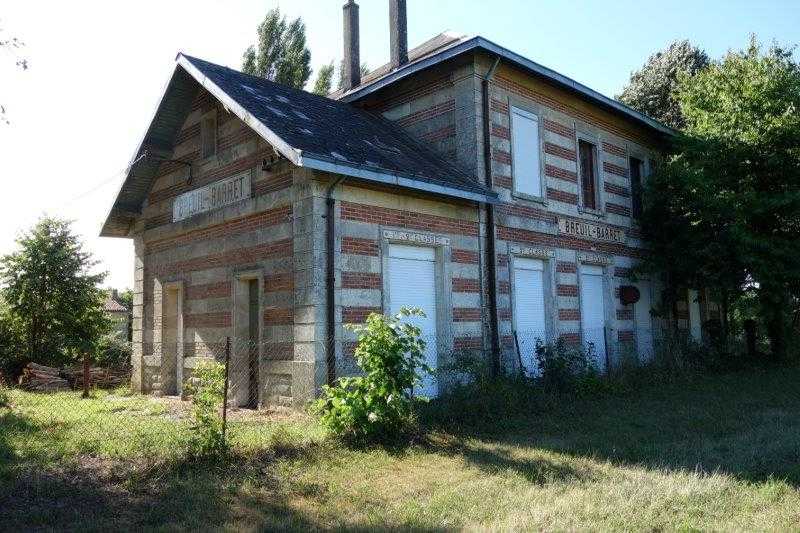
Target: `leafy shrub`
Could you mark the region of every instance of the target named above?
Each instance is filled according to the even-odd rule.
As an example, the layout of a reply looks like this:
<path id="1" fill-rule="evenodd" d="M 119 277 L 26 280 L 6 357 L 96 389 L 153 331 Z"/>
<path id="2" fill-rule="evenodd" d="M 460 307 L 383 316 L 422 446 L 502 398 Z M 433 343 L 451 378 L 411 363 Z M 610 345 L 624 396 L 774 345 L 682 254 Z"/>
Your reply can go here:
<path id="1" fill-rule="evenodd" d="M 132 351 L 131 344 L 117 334 L 112 332 L 103 336 L 98 343 L 94 360 L 97 365 L 108 367 L 124 368 L 130 365 Z"/>
<path id="2" fill-rule="evenodd" d="M 215 361 L 203 361 L 197 365 L 194 371 L 192 380 L 187 384 L 187 392 L 191 395 L 193 424 L 191 426 L 191 437 L 189 443 L 190 454 L 196 456 L 209 456 L 221 454 L 227 450 L 223 430 L 223 422 L 220 412 L 224 399 L 225 374 L 223 365 Z"/>
<path id="3" fill-rule="evenodd" d="M 0 407 L 5 407 L 10 405 L 10 396 L 8 391 L 4 384 L 0 382 Z"/>
<path id="4" fill-rule="evenodd" d="M 578 347 L 568 345 L 563 338 L 559 338 L 553 343 L 547 343 L 537 340 L 534 356 L 536 360 L 539 374 L 539 381 L 546 387 L 558 390 L 569 390 L 581 387 L 582 385 L 591 386 L 598 381 L 599 374 L 592 362 L 594 358 L 593 350 L 584 351 Z"/>
<path id="5" fill-rule="evenodd" d="M 14 322 L 9 310 L 2 297 L 0 295 L 0 374 L 3 374 L 10 380 L 19 374 L 25 363 L 23 355 L 22 344 L 17 325 Z"/>
<path id="6" fill-rule="evenodd" d="M 361 376 L 339 378 L 337 385 L 323 387 L 322 395 L 312 406 L 312 411 L 320 416 L 321 423 L 332 434 L 352 443 L 361 444 L 392 441 L 409 433 L 415 425 L 414 405 L 421 399 L 412 394 L 413 387 L 420 383 L 419 371 L 430 372 L 423 359 L 425 343 L 420 337 L 420 329 L 401 321 L 407 316 L 425 316 L 421 310 L 403 308 L 396 316 L 386 316 L 374 313 L 368 317 L 365 324 L 349 327 L 359 336 L 355 354 L 356 361 L 363 372 Z"/>

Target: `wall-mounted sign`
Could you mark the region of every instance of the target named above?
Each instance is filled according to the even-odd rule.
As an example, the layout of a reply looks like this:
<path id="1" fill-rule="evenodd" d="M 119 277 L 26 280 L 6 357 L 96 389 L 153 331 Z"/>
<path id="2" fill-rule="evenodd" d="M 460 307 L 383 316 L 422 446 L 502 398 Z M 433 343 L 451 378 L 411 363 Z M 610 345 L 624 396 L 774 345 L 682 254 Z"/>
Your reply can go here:
<path id="1" fill-rule="evenodd" d="M 559 233 L 585 239 L 620 243 L 624 243 L 626 237 L 623 230 L 609 226 L 589 223 L 574 219 L 560 218 L 558 220 Z"/>
<path id="2" fill-rule="evenodd" d="M 450 239 L 446 237 L 436 235 L 392 230 L 383 230 L 383 238 L 391 240 L 412 242 L 418 244 L 450 246 Z"/>
<path id="3" fill-rule="evenodd" d="M 578 261 L 582 263 L 594 264 L 603 265 L 611 265 L 613 262 L 613 258 L 609 256 L 599 254 L 583 252 L 578 252 L 577 257 Z"/>
<path id="4" fill-rule="evenodd" d="M 180 195 L 174 200 L 173 209 L 173 223 L 198 214 L 216 209 L 239 202 L 251 197 L 251 171 L 247 171 Z"/>
<path id="5" fill-rule="evenodd" d="M 555 257 L 555 251 L 543 248 L 514 245 L 510 245 L 509 248 L 510 253 L 520 256 L 532 257 L 548 259 Z"/>

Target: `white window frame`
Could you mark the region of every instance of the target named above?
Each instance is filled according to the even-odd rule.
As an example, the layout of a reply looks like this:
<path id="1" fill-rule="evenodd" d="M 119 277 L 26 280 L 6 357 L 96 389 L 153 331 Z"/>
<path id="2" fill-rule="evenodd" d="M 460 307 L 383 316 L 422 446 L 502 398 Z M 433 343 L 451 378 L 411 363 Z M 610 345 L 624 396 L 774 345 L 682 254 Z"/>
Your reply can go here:
<path id="1" fill-rule="evenodd" d="M 511 170 L 513 193 L 514 196 L 525 199 L 543 202 L 546 196 L 545 191 L 546 183 L 544 177 L 543 126 L 539 114 L 523 107 L 519 105 L 511 104 L 509 107 L 509 128 L 510 134 L 509 138 L 511 158 Z M 522 178 L 517 175 L 515 162 L 514 143 L 515 130 L 514 125 L 514 114 L 518 114 L 521 116 L 535 121 L 537 131 L 538 169 L 539 195 L 533 195 L 527 192 L 520 190 L 518 185 Z"/>
<path id="2" fill-rule="evenodd" d="M 600 154 L 602 145 L 600 137 L 583 132 L 576 132 L 575 145 L 575 149 L 577 173 L 578 205 L 579 212 L 593 214 L 597 216 L 604 216 L 605 211 L 604 192 L 604 173 L 601 167 L 602 163 L 602 158 Z M 586 207 L 584 204 L 583 187 L 583 182 L 581 173 L 580 154 L 580 140 L 595 145 L 594 158 L 594 167 L 595 171 L 594 175 L 595 185 L 595 208 Z"/>

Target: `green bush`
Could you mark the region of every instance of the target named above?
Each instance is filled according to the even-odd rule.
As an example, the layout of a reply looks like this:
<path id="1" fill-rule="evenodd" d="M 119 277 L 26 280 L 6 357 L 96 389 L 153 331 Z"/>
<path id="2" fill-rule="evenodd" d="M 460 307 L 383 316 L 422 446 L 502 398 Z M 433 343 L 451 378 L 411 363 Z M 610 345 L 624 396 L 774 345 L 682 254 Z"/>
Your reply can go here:
<path id="1" fill-rule="evenodd" d="M 599 376 L 598 370 L 589 362 L 594 359 L 591 352 L 582 350 L 578 347 L 569 345 L 560 337 L 553 343 L 547 343 L 537 340 L 534 357 L 537 363 L 539 375 L 539 381 L 547 388 L 558 390 L 571 390 L 585 385 L 592 388 L 598 380 Z"/>
<path id="2" fill-rule="evenodd" d="M 10 395 L 6 387 L 3 383 L 0 383 L 0 407 L 5 407 L 10 405 Z"/>
<path id="3" fill-rule="evenodd" d="M 94 361 L 97 365 L 107 367 L 124 368 L 130 365 L 132 351 L 130 343 L 123 339 L 116 333 L 108 333 L 102 337 L 98 343 Z"/>
<path id="4" fill-rule="evenodd" d="M 335 386 L 324 386 L 322 395 L 312 406 L 312 412 L 318 414 L 323 425 L 330 433 L 346 441 L 356 444 L 363 444 L 380 442 L 388 443 L 409 434 L 415 426 L 415 403 L 422 399 L 411 394 L 414 386 L 420 383 L 419 372 L 431 372 L 422 359 L 426 344 L 420 337 L 420 329 L 402 321 L 407 316 L 425 316 L 421 310 L 403 308 L 396 316 L 385 316 L 374 313 L 368 317 L 365 324 L 350 327 L 358 334 L 358 344 L 355 351 L 355 359 L 363 372 L 361 376 L 340 378 Z"/>
<path id="5" fill-rule="evenodd" d="M 215 361 L 202 361 L 194 370 L 193 377 L 187 385 L 187 391 L 192 401 L 192 414 L 191 437 L 189 443 L 189 450 L 191 455 L 199 457 L 218 455 L 225 452 L 227 448 L 223 431 L 223 422 L 220 411 L 224 401 L 225 372 L 224 365 Z"/>

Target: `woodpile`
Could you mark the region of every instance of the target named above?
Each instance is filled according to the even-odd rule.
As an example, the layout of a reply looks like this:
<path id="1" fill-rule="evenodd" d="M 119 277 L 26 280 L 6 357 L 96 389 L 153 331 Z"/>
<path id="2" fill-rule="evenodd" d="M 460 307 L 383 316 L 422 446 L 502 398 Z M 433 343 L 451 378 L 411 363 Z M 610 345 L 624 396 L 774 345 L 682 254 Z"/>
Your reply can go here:
<path id="1" fill-rule="evenodd" d="M 29 363 L 23 370 L 18 382 L 19 386 L 24 390 L 36 392 L 50 392 L 67 391 L 71 389 L 68 381 L 60 376 L 59 369 L 33 363 Z"/>
<path id="2" fill-rule="evenodd" d="M 40 392 L 56 392 L 83 389 L 83 367 L 76 367 L 60 369 L 29 362 L 24 369 L 18 380 L 19 387 L 27 391 Z M 129 383 L 129 370 L 93 367 L 90 370 L 90 386 L 94 388 L 112 388 Z"/>
<path id="3" fill-rule="evenodd" d="M 128 371 L 116 369 L 95 367 L 91 367 L 90 372 L 90 386 L 98 388 L 113 388 L 122 385 L 127 384 L 130 376 Z M 82 367 L 74 367 L 63 370 L 62 375 L 66 378 L 74 389 L 83 389 L 84 376 Z"/>

